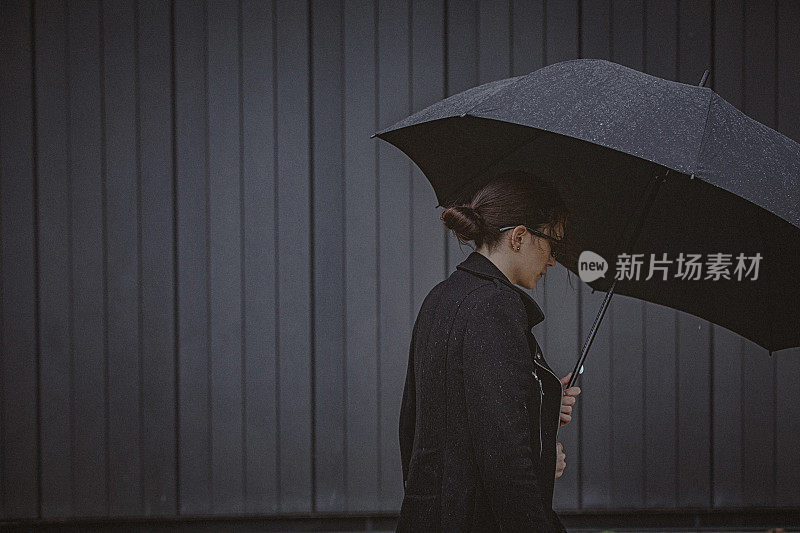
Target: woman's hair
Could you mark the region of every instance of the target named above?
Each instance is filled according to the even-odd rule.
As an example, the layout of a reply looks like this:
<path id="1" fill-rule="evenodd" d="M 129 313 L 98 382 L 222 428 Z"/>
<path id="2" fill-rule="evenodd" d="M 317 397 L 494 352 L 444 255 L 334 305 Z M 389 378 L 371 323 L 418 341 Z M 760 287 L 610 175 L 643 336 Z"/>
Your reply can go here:
<path id="1" fill-rule="evenodd" d="M 550 234 L 556 236 L 553 232 L 560 223 L 566 232 L 568 219 L 570 214 L 557 189 L 548 181 L 521 170 L 507 172 L 497 177 L 482 187 L 474 196 L 471 203 L 464 205 L 456 205 L 446 208 L 441 215 L 441 219 L 447 228 L 453 231 L 460 242 L 464 244 L 473 240 L 476 249 L 486 245 L 489 251 L 494 250 L 501 241 L 502 235 L 499 229 L 508 226 L 522 225 L 541 231 L 548 227 Z M 566 238 L 561 245 L 551 242 L 557 258 L 561 262 L 571 257 L 573 250 Z"/>

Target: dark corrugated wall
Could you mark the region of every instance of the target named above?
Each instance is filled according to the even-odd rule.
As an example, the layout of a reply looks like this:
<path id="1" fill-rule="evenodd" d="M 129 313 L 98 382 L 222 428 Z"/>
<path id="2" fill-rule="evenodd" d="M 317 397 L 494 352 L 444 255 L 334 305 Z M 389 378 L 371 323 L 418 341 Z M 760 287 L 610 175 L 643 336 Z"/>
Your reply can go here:
<path id="1" fill-rule="evenodd" d="M 470 252 L 444 233 L 431 186 L 401 152 L 369 135 L 431 102 L 480 83 L 529 72 L 546 64 L 579 57 L 607 58 L 659 76 L 696 84 L 707 66 L 712 72 L 708 85 L 754 118 L 800 141 L 800 4 L 790 1 L 396 1 L 84 1 L 0 2 L 0 172 L 2 259 L 1 504 L 4 518 L 397 511 L 402 497 L 397 421 L 412 323 L 424 296 Z M 569 467 L 556 485 L 556 509 L 701 508 L 800 506 L 800 388 L 800 349 L 768 354 L 742 338 L 698 318 L 617 295 L 595 342 L 582 384 L 584 392 L 573 423 L 561 433 Z M 571 289 L 562 268 L 533 292 L 548 317 L 535 331 L 550 363 L 564 375 L 571 367 L 602 298 L 574 281 Z"/>

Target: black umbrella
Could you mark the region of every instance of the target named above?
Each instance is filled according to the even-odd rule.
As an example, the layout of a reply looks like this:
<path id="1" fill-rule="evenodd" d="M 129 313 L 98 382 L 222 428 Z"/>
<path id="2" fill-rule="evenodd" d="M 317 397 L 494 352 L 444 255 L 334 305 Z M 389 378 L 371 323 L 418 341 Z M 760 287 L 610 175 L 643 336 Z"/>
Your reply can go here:
<path id="1" fill-rule="evenodd" d="M 417 164 L 433 186 L 440 207 L 469 201 L 477 189 L 506 170 L 522 169 L 554 181 L 574 216 L 566 232 L 578 250 L 590 250 L 607 259 L 613 272 L 620 253 L 643 254 L 643 258 L 671 261 L 671 271 L 646 278 L 614 280 L 614 272 L 589 283 L 591 288 L 608 292 L 575 369 L 579 370 L 613 291 L 690 313 L 727 328 L 771 351 L 800 345 L 800 144 L 747 116 L 706 86 L 689 85 L 655 77 L 606 60 L 580 59 L 553 64 L 525 75 L 484 84 L 442 100 L 375 134 L 402 150 Z M 678 278 L 678 260 L 692 256 L 701 263 L 700 279 Z M 578 274 L 577 256 L 561 259 L 565 267 Z"/>

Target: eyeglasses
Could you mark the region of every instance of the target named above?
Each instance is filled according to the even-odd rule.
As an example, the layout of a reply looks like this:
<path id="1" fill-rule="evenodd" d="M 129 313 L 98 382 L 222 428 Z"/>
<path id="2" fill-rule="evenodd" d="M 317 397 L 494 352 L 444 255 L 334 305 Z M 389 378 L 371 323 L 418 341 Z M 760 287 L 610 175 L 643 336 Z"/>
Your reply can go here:
<path id="1" fill-rule="evenodd" d="M 526 230 L 532 234 L 537 236 L 542 237 L 551 241 L 550 252 L 551 258 L 552 256 L 555 260 L 559 245 L 561 245 L 564 241 L 561 239 L 556 238 L 539 231 L 530 228 L 526 226 L 524 226 Z M 498 229 L 501 232 L 516 228 L 518 226 L 509 226 Z"/>

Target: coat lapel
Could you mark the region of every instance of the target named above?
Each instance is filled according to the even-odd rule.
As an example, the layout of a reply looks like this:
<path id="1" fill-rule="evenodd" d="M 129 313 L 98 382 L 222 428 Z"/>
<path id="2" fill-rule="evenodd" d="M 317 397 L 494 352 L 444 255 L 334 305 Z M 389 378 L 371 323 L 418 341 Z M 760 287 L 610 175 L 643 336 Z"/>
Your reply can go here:
<path id="1" fill-rule="evenodd" d="M 525 307 L 530 328 L 538 324 L 544 320 L 544 315 L 540 307 L 528 293 L 511 282 L 499 268 L 490 260 L 480 253 L 474 251 L 462 262 L 455 268 L 489 279 L 494 279 L 507 285 L 516 291 L 522 297 Z"/>

